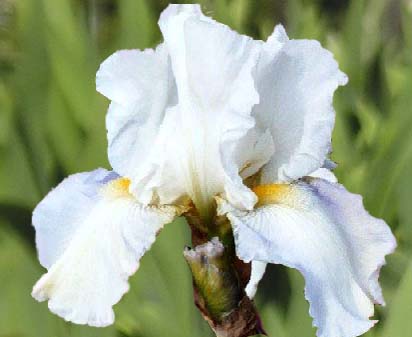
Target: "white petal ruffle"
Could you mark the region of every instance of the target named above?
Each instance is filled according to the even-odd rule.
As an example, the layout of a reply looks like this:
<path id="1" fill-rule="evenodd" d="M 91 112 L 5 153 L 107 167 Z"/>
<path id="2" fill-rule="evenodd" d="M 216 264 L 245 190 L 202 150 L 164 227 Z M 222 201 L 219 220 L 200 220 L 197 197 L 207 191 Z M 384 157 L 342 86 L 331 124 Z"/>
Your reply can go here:
<path id="1" fill-rule="evenodd" d="M 331 139 L 335 118 L 335 114 L 332 104 L 334 92 L 338 86 L 346 84 L 348 78 L 340 70 L 331 53 L 314 40 L 289 40 L 283 27 L 279 25 L 263 47 L 256 75 L 256 83 L 261 102 L 252 110 L 258 126 L 269 129 L 273 136 L 275 151 L 271 160 L 262 171 L 262 184 L 268 184 L 278 182 L 289 182 L 307 175 L 321 167 L 331 149 Z"/>
<path id="2" fill-rule="evenodd" d="M 233 226 L 238 256 L 245 261 L 258 261 L 285 265 L 299 270 L 305 278 L 306 284 L 305 293 L 310 305 L 310 313 L 318 330 L 318 337 L 350 337 L 359 336 L 374 325 L 374 321 L 368 320 L 374 313 L 373 303 L 383 304 L 384 302 L 378 280 L 379 272 L 385 261 L 385 255 L 390 254 L 395 249 L 396 243 L 391 231 L 384 221 L 370 216 L 363 207 L 360 196 L 349 193 L 341 185 L 316 178 L 308 178 L 304 181 L 298 182 L 288 185 L 272 185 L 268 187 L 260 187 L 258 208 L 253 212 L 239 211 L 220 199 L 220 213 L 226 213 Z"/>
<path id="3" fill-rule="evenodd" d="M 176 207 L 165 206 L 161 208 L 145 207 L 138 203 L 128 191 L 128 181 L 117 176 L 116 174 L 100 169 L 95 171 L 73 175 L 64 180 L 60 185 L 50 192 L 36 208 L 33 215 L 33 224 L 36 230 L 36 242 L 41 262 L 48 270 L 35 285 L 32 293 L 33 297 L 40 301 L 48 300 L 50 310 L 67 320 L 75 323 L 101 327 L 113 324 L 114 314 L 112 308 L 129 288 L 127 280 L 138 268 L 140 259 L 155 240 L 157 232 L 166 224 L 172 221 L 178 212 Z"/>
<path id="4" fill-rule="evenodd" d="M 170 5 L 161 15 L 159 25 L 170 53 L 173 72 L 175 76 L 178 93 L 178 103 L 176 107 L 176 117 L 179 121 L 176 137 L 181 137 L 177 145 L 180 149 L 180 165 L 177 169 L 184 174 L 184 181 L 189 195 L 194 201 L 198 208 L 210 204 L 216 194 L 222 192 L 240 196 L 236 202 L 245 207 L 252 208 L 256 200 L 252 192 L 239 181 L 239 171 L 245 163 L 237 163 L 232 153 L 228 154 L 246 135 L 254 126 L 254 120 L 251 116 L 251 109 L 259 100 L 252 75 L 253 70 L 256 65 L 261 46 L 250 38 L 238 34 L 227 27 L 203 15 L 198 5 Z M 249 144 L 256 144 L 262 135 L 256 134 Z M 225 151 L 226 157 L 221 151 Z"/>
<path id="5" fill-rule="evenodd" d="M 146 204 L 154 200 L 170 203 L 187 194 L 200 209 L 209 207 L 214 196 L 222 191 L 233 204 L 251 210 L 257 199 L 242 182 L 241 171 L 245 174 L 254 171 L 243 168 L 250 167 L 258 169 L 267 162 L 262 171 L 262 183 L 288 182 L 309 174 L 322 166 L 329 151 L 334 119 L 332 100 L 335 89 L 347 81 L 331 54 L 315 41 L 305 40 L 289 40 L 283 28 L 279 25 L 266 43 L 238 34 L 227 27 L 202 14 L 199 5 L 169 5 L 161 15 L 159 23 L 165 42 L 155 50 L 117 52 L 103 63 L 97 75 L 97 89 L 112 100 L 107 119 L 110 161 L 115 170 L 134 181 L 131 190 L 140 201 Z M 239 148 L 246 150 L 239 156 Z M 255 144 L 266 144 L 265 148 Z"/>
<path id="6" fill-rule="evenodd" d="M 253 106 L 259 102 L 253 75 L 260 55 L 262 43 L 237 33 L 227 27 L 203 15 L 198 5 L 171 5 L 162 13 L 159 23 L 165 42 L 155 50 L 118 52 L 103 62 L 97 75 L 97 89 L 112 100 L 107 119 L 110 162 L 116 171 L 132 180 L 131 192 L 144 204 L 155 200 L 165 204 L 175 201 L 187 194 L 200 209 L 211 207 L 214 195 L 224 192 L 237 205 L 251 209 L 256 201 L 256 197 L 242 182 L 239 173 L 245 166 L 253 167 L 243 173 L 255 171 L 268 161 L 273 151 L 271 136 L 265 129 L 255 128 L 255 121 L 251 114 Z M 249 157 L 238 156 L 239 143 L 248 148 Z"/>
<path id="7" fill-rule="evenodd" d="M 108 132 L 108 155 L 110 163 L 116 172 L 125 177 L 132 179 L 133 183 L 131 188 L 142 202 L 149 203 L 152 199 L 152 191 L 147 191 L 140 186 L 138 190 L 135 184 L 151 175 L 154 169 L 150 162 L 151 156 L 160 161 L 156 167 L 159 171 L 165 166 L 163 148 L 156 145 L 161 140 L 162 124 L 165 118 L 167 108 L 176 104 L 176 89 L 173 76 L 171 72 L 169 56 L 166 48 L 162 43 L 154 50 L 148 49 L 143 51 L 137 50 L 125 50 L 117 52 L 102 63 L 96 76 L 96 82 L 97 90 L 112 100 L 106 119 L 106 124 Z M 166 204 L 171 200 L 165 200 Z M 176 190 L 177 194 L 182 192 Z"/>

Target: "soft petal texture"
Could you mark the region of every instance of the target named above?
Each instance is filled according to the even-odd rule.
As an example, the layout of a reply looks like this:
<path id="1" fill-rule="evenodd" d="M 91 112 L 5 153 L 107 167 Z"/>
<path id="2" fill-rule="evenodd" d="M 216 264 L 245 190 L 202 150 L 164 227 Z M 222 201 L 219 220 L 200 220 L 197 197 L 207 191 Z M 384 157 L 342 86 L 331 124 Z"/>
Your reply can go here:
<path id="1" fill-rule="evenodd" d="M 175 76 L 178 93 L 178 103 L 174 111 L 178 122 L 176 146 L 180 148 L 181 159 L 176 168 L 183 176 L 183 181 L 189 194 L 198 206 L 209 204 L 215 194 L 231 189 L 231 196 L 234 189 L 240 195 L 244 195 L 243 202 L 250 209 L 256 201 L 253 194 L 238 179 L 240 167 L 233 169 L 235 157 L 222 155 L 221 149 L 234 149 L 236 143 L 243 139 L 256 123 L 251 116 L 251 107 L 258 102 L 259 98 L 255 89 L 252 75 L 260 50 L 260 44 L 245 36 L 240 35 L 223 25 L 203 15 L 198 5 L 170 5 L 161 15 L 159 25 L 170 53 L 173 72 Z M 260 134 L 256 134 L 250 141 L 251 145 L 259 142 Z M 230 163 L 221 163 L 229 158 L 233 158 Z"/>
<path id="2" fill-rule="evenodd" d="M 250 299 L 253 299 L 257 291 L 259 282 L 260 282 L 263 277 L 266 270 L 267 263 L 258 261 L 252 261 L 251 264 L 251 274 L 250 279 L 245 289 L 245 291 L 247 295 Z"/>
<path id="3" fill-rule="evenodd" d="M 238 206 L 252 209 L 257 197 L 242 182 L 239 172 L 246 166 L 251 167 L 243 173 L 255 172 L 268 161 L 273 151 L 272 135 L 263 128 L 255 128 L 255 121 L 251 114 L 253 106 L 259 102 L 253 76 L 260 54 L 262 43 L 241 35 L 203 15 L 198 5 L 171 5 L 162 13 L 159 23 L 165 42 L 155 50 L 118 52 L 103 63 L 97 75 L 97 89 L 112 100 L 107 119 L 110 162 L 116 171 L 132 180 L 131 192 L 144 204 L 155 200 L 164 203 L 174 202 L 184 195 L 188 195 L 200 209 L 211 207 L 215 194 L 226 192 L 229 199 Z M 249 157 L 238 155 L 240 141 L 248 150 Z"/>
<path id="4" fill-rule="evenodd" d="M 137 182 L 136 177 L 144 177 L 148 171 L 154 170 L 150 162 L 150 156 L 161 159 L 165 155 L 155 145 L 159 140 L 166 109 L 170 106 L 176 104 L 176 89 L 172 72 L 171 74 L 170 62 L 166 47 L 162 43 L 154 50 L 148 49 L 143 51 L 137 50 L 125 50 L 117 52 L 103 62 L 96 76 L 96 82 L 97 90 L 112 100 L 106 119 L 108 134 L 108 154 L 111 165 L 120 175 L 131 178 Z M 141 201 L 147 203 L 152 201 L 152 194 L 141 189 L 138 196 Z M 155 166 L 159 171 L 162 167 L 163 162 Z M 171 200 L 165 200 L 166 203 Z"/>
<path id="5" fill-rule="evenodd" d="M 327 168 L 323 167 L 322 167 L 313 172 L 309 175 L 310 177 L 319 178 L 326 180 L 333 183 L 337 183 L 338 181 L 336 177 L 332 171 Z"/>
<path id="6" fill-rule="evenodd" d="M 106 59 L 101 65 L 96 75 L 96 89 L 112 101 L 125 106 L 134 105 L 138 108 L 141 106 L 142 111 L 152 110 L 164 110 L 164 106 L 167 102 L 168 94 L 173 92 L 173 78 L 169 72 L 170 68 L 167 50 L 162 43 L 155 50 L 151 49 L 142 50 L 124 50 L 118 51 Z"/>
<path id="7" fill-rule="evenodd" d="M 34 286 L 32 295 L 39 301 L 49 300 L 48 304 L 51 311 L 71 322 L 96 326 L 106 326 L 112 324 L 114 320 L 113 306 L 129 288 L 127 280 L 138 268 L 140 259 L 153 243 L 157 233 L 165 224 L 171 222 L 177 214 L 177 208 L 170 206 L 159 208 L 145 207 L 138 203 L 128 191 L 129 182 L 113 173 L 100 169 L 95 171 L 73 175 L 66 179 L 56 188 L 50 192 L 36 208 L 33 215 L 33 224 L 36 230 L 36 240 L 40 261 L 48 270 Z"/>
<path id="8" fill-rule="evenodd" d="M 244 187 L 243 179 L 251 176 L 258 172 L 261 167 L 269 161 L 274 151 L 273 139 L 267 129 L 266 132 L 258 131 L 255 127 L 247 132 L 246 136 L 242 136 L 243 130 L 234 130 L 231 137 L 227 137 L 220 150 L 222 163 L 224 169 L 225 179 L 227 182 L 225 190 L 227 199 L 234 205 L 239 208 L 252 209 L 257 200 L 255 194 L 251 193 L 249 189 Z"/>
<path id="9" fill-rule="evenodd" d="M 257 192 L 261 206 L 251 212 L 239 211 L 220 198 L 219 212 L 227 214 L 233 226 L 238 257 L 245 261 L 258 261 L 281 264 L 298 269 L 304 276 L 306 283 L 305 293 L 310 305 L 310 313 L 318 330 L 317 335 L 321 337 L 352 337 L 361 335 L 375 324 L 368 318 L 373 315 L 373 303 L 383 304 L 384 302 L 378 280 L 379 272 L 385 261 L 385 255 L 394 251 L 396 244 L 395 239 L 386 223 L 369 215 L 363 207 L 361 197 L 347 192 L 341 185 L 316 178 L 308 178 L 290 185 L 262 186 Z M 270 190 L 272 195 L 266 194 Z"/>
<path id="10" fill-rule="evenodd" d="M 251 276 L 248 284 L 245 290 L 249 298 L 253 299 L 257 291 L 258 286 L 265 273 L 266 269 L 267 263 L 258 261 L 251 261 Z M 324 167 L 318 169 L 310 174 L 310 177 L 321 178 L 328 181 L 333 183 L 337 183 L 337 179 L 333 172 L 330 170 L 336 167 L 333 162 L 328 159 L 324 162 Z"/>
<path id="11" fill-rule="evenodd" d="M 260 103 L 254 108 L 253 113 L 256 118 L 258 126 L 269 128 L 273 136 L 275 152 L 271 160 L 262 171 L 262 183 L 289 182 L 307 175 L 321 167 L 331 149 L 331 138 L 335 117 L 335 113 L 332 105 L 333 95 L 338 86 L 346 84 L 347 78 L 339 69 L 331 53 L 322 47 L 316 40 L 289 40 L 282 26 L 277 26 L 274 32 L 263 47 L 256 75 L 257 88 L 260 96 Z"/>

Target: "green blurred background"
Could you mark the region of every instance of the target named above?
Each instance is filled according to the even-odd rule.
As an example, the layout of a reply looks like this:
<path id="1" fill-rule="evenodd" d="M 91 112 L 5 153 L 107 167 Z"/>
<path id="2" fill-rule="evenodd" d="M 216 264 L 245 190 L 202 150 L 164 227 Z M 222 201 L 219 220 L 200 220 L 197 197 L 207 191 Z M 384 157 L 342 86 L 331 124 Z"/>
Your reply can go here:
<path id="1" fill-rule="evenodd" d="M 141 269 L 131 280 L 131 290 L 116 307 L 116 326 L 104 329 L 85 328 L 68 324 L 50 313 L 45 303 L 39 304 L 30 297 L 31 287 L 44 271 L 36 260 L 33 229 L 30 224 L 32 209 L 43 196 L 66 175 L 102 166 L 108 168 L 104 119 L 108 101 L 95 92 L 95 73 L 101 61 L 118 49 L 152 47 L 162 39 L 156 22 L 167 1 L 127 0 L 0 0 L 0 337 L 59 337 L 74 336 L 95 337 L 155 337 L 167 335 L 171 337 L 212 336 L 192 304 L 191 279 L 181 254 L 183 246 L 190 242 L 184 221 L 178 221 L 166 228 L 150 253 L 144 257 Z M 395 232 L 399 245 L 397 252 L 389 258 L 381 278 L 387 303 L 386 308 L 378 308 L 376 316 L 381 321 L 368 337 L 412 337 L 412 4 L 412 0 L 337 0 L 333 1 L 309 0 L 201 0 L 206 12 L 240 32 L 265 40 L 277 22 L 284 23 L 291 38 L 314 38 L 333 51 L 343 71 L 349 75 L 350 82 L 334 96 L 337 113 L 333 158 L 339 164 L 337 175 L 349 190 L 363 194 L 367 208 L 373 215 L 384 218 Z M 268 272 L 259 291 L 257 301 L 266 327 L 271 337 L 315 337 L 303 293 L 303 279 L 297 272 L 275 265 Z"/>

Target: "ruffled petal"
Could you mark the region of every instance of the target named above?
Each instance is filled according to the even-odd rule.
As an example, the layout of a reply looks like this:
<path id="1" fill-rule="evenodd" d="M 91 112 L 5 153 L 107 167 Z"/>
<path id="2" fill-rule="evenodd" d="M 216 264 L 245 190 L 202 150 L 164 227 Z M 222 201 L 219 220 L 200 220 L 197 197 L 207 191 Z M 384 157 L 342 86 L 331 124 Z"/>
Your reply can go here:
<path id="1" fill-rule="evenodd" d="M 174 157 L 167 162 L 178 162 L 168 166 L 175 174 L 173 181 L 182 181 L 185 190 L 200 210 L 208 207 L 216 194 L 230 190 L 230 195 L 242 196 L 238 202 L 251 209 L 256 200 L 252 192 L 239 181 L 239 171 L 245 163 L 234 163 L 235 159 L 232 155 L 223 157 L 221 153 L 231 148 L 231 155 L 235 150 L 236 144 L 242 140 L 255 125 L 254 119 L 251 115 L 252 106 L 258 102 L 259 98 L 254 86 L 253 72 L 259 56 L 261 44 L 245 36 L 240 35 L 223 25 L 203 15 L 198 5 L 171 5 L 162 13 L 159 23 L 170 56 L 173 73 L 175 77 L 178 94 L 178 104 L 168 112 L 175 119 L 168 124 L 173 125 L 174 139 L 166 145 L 165 155 Z M 159 178 L 159 159 L 153 158 L 153 172 L 146 175 Z M 164 178 L 154 184 L 154 178 L 146 180 L 146 186 L 168 185 Z M 250 139 L 252 148 L 264 134 L 260 134 Z M 258 158 L 250 158 L 256 163 L 267 162 L 266 158 Z M 233 158 L 232 163 L 221 163 L 229 158 Z"/>
<path id="2" fill-rule="evenodd" d="M 159 139 L 159 134 L 168 108 L 176 103 L 176 89 L 173 75 L 171 71 L 169 58 L 166 47 L 161 43 L 155 50 L 148 49 L 143 51 L 137 50 L 125 50 L 117 52 L 103 62 L 96 76 L 97 90 L 112 100 L 106 119 L 108 134 L 108 152 L 109 160 L 114 170 L 124 177 L 128 177 L 134 182 L 138 182 L 143 179 L 152 168 L 149 160 L 150 156 L 160 157 L 156 145 Z M 140 201 L 147 203 L 151 201 L 151 194 L 147 197 L 147 191 L 142 189 L 136 193 Z"/>
<path id="3" fill-rule="evenodd" d="M 255 128 L 255 120 L 251 115 L 252 107 L 260 100 L 254 84 L 253 73 L 257 64 L 262 43 L 238 34 L 227 27 L 203 15 L 198 5 L 171 5 L 162 13 L 159 23 L 165 42 L 154 51 L 123 51 L 115 54 L 103 63 L 97 75 L 97 89 L 112 100 L 107 119 L 110 162 L 116 171 L 132 180 L 131 192 L 145 205 L 155 200 L 165 204 L 176 201 L 187 194 L 201 211 L 211 207 L 214 195 L 226 192 L 229 199 L 236 196 L 233 202 L 250 210 L 256 201 L 256 197 L 242 182 L 238 172 L 248 165 L 254 169 L 243 171 L 247 173 L 257 169 L 269 160 L 273 150 L 270 146 L 264 151 L 260 144 L 271 142 L 265 128 Z M 250 157 L 237 155 L 240 142 L 249 149 L 258 148 L 257 152 L 249 151 Z"/>
<path id="4" fill-rule="evenodd" d="M 129 183 L 127 179 L 119 178 L 117 174 L 100 169 L 95 171 L 73 175 L 66 179 L 56 188 L 48 194 L 36 208 L 33 215 L 33 224 L 36 230 L 36 241 L 40 261 L 48 270 L 34 286 L 32 296 L 40 301 L 48 300 L 50 310 L 68 321 L 100 327 L 112 324 L 114 320 L 114 314 L 112 308 L 129 289 L 128 279 L 138 268 L 140 259 L 153 243 L 157 233 L 165 224 L 171 222 L 178 213 L 178 209 L 169 205 L 161 208 L 145 207 L 138 203 L 128 191 Z"/>
<path id="5" fill-rule="evenodd" d="M 164 45 L 160 44 L 155 50 L 151 49 L 141 50 L 122 50 L 115 53 L 109 57 L 101 64 L 96 76 L 96 90 L 111 100 L 119 104 L 126 106 L 134 105 L 146 108 L 144 111 L 149 110 L 164 110 L 164 106 L 167 101 L 169 94 L 173 92 L 173 78 L 171 78 L 169 61 L 167 51 Z"/>
<path id="6" fill-rule="evenodd" d="M 220 147 L 221 159 L 225 181 L 225 197 L 234 205 L 239 208 L 251 210 L 257 201 L 256 195 L 249 190 L 244 184 L 244 180 L 258 172 L 261 167 L 269 161 L 273 154 L 274 150 L 273 140 L 269 131 L 262 132 L 255 128 L 247 132 L 246 136 L 236 135 L 235 130 L 233 137 L 227 137 Z"/>
<path id="7" fill-rule="evenodd" d="M 384 302 L 378 280 L 379 272 L 385 261 L 385 255 L 392 253 L 396 246 L 396 242 L 389 228 L 384 221 L 372 217 L 365 210 L 360 196 L 349 193 L 341 185 L 316 178 L 306 178 L 306 180 L 288 185 L 284 184 L 261 186 L 255 189 L 259 199 L 258 208 L 251 212 L 239 211 L 220 199 L 220 213 L 226 213 L 233 226 L 238 256 L 245 261 L 258 261 L 285 265 L 299 270 L 305 278 L 306 284 L 305 293 L 310 305 L 310 313 L 318 330 L 317 337 L 351 337 L 358 336 L 370 329 L 376 322 L 368 320 L 374 313 L 373 303 L 383 304 Z"/>
<path id="8" fill-rule="evenodd" d="M 262 171 L 262 183 L 267 184 L 277 182 L 289 182 L 307 175 L 321 167 L 331 149 L 331 136 L 335 118 L 335 113 L 332 105 L 333 95 L 338 86 L 346 84 L 347 78 L 339 69 L 331 53 L 322 47 L 316 40 L 289 40 L 282 26 L 277 26 L 263 48 L 256 75 L 257 86 L 260 97 L 260 103 L 253 110 L 258 126 L 270 128 L 274 140 L 275 152 L 271 160 Z"/>

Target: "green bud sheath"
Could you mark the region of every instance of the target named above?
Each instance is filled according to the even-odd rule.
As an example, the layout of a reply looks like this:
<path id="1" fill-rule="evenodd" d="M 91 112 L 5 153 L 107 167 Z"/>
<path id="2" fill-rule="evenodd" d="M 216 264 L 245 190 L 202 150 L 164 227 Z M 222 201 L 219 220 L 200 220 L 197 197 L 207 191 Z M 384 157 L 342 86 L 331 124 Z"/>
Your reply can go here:
<path id="1" fill-rule="evenodd" d="M 184 256 L 192 273 L 195 303 L 203 317 L 208 323 L 217 337 L 246 337 L 258 334 L 265 334 L 258 315 L 252 300 L 247 297 L 244 290 L 250 278 L 250 265 L 238 259 L 236 254 L 232 227 L 227 217 L 214 215 L 212 220 L 201 215 L 193 204 L 184 215 L 191 229 L 193 249 L 187 247 L 184 252 Z"/>

